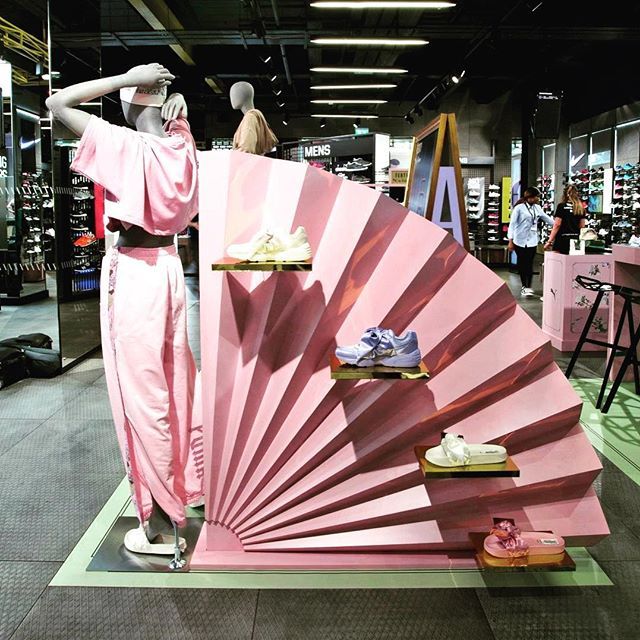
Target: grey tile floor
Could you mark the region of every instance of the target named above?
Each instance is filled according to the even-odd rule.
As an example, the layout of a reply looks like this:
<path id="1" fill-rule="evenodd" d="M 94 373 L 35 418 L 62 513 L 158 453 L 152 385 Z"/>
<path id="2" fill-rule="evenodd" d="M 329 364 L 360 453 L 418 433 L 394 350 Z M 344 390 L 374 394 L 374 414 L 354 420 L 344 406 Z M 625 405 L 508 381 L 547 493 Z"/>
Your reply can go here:
<path id="1" fill-rule="evenodd" d="M 91 359 L 52 381 L 27 380 L 0 392 L 0 540 L 5 544 L 0 564 L 0 640 L 187 640 L 220 638 L 225 640 L 354 639 L 507 640 L 627 640 L 637 639 L 640 626 L 640 488 L 606 459 L 596 486 L 610 522 L 612 535 L 591 551 L 616 586 L 560 589 L 362 590 L 328 590 L 324 591 L 135 589 L 48 587 L 50 580 L 122 478 L 122 469 L 110 419 L 101 360 Z M 190 333 L 195 353 L 199 353 L 197 284 L 193 278 L 188 281 Z M 535 320 L 539 320 L 541 301 L 533 298 L 522 303 Z M 582 365 L 583 375 L 597 375 L 602 360 L 595 358 Z M 514 275 L 504 271 L 502 275 L 516 293 L 519 287 Z"/>

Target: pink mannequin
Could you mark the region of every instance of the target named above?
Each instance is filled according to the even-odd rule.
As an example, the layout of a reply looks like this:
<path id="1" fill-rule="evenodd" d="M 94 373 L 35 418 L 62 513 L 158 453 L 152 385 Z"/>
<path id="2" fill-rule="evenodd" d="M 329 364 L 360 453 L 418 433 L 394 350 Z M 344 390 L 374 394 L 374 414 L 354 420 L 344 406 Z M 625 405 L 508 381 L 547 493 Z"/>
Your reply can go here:
<path id="1" fill-rule="evenodd" d="M 162 87 L 169 86 L 174 77 L 166 68 L 159 64 L 148 64 L 134 67 L 123 74 L 77 84 L 66 88 L 49 97 L 45 102 L 55 119 L 61 122 L 79 137 L 83 135 L 91 116 L 84 111 L 75 107 L 81 103 L 92 100 L 125 87 L 140 86 Z M 161 107 L 149 106 L 121 102 L 123 113 L 127 122 L 139 132 L 147 133 L 160 137 L 168 137 L 163 128 L 163 120 L 172 120 L 180 116 L 187 117 L 187 108 L 183 95 L 173 93 Z M 174 558 L 170 566 L 173 570 L 185 566 L 181 557 L 180 540 L 177 527 L 154 500 L 152 515 L 142 528 L 143 533 L 150 544 L 157 538 L 166 539 L 165 532 L 173 526 L 173 545 L 163 545 L 170 547 Z M 171 246 L 174 241 L 174 236 L 157 236 L 147 232 L 141 227 L 133 225 L 119 230 L 118 246 L 151 248 Z"/>

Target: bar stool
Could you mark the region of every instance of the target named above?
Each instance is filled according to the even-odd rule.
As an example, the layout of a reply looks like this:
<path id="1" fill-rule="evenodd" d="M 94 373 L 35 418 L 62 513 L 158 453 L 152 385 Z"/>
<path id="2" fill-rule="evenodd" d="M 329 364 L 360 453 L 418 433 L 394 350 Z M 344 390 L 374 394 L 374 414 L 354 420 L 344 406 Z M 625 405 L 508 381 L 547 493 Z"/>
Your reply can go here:
<path id="1" fill-rule="evenodd" d="M 640 395 L 640 375 L 637 354 L 637 347 L 640 340 L 640 326 L 636 329 L 634 324 L 633 311 L 633 306 L 640 303 L 640 291 L 601 281 L 585 276 L 577 276 L 575 281 L 586 290 L 598 292 L 577 345 L 565 374 L 569 378 L 585 343 L 593 344 L 607 348 L 611 350 L 596 405 L 603 413 L 607 413 L 629 366 L 633 366 L 634 379 L 636 393 Z M 588 334 L 603 298 L 607 293 L 623 297 L 623 306 L 619 321 L 617 326 L 613 343 L 588 338 Z M 621 356 L 625 357 L 604 405 L 602 403 L 615 357 Z M 630 342 L 630 347 L 620 347 L 620 340 L 626 323 Z"/>

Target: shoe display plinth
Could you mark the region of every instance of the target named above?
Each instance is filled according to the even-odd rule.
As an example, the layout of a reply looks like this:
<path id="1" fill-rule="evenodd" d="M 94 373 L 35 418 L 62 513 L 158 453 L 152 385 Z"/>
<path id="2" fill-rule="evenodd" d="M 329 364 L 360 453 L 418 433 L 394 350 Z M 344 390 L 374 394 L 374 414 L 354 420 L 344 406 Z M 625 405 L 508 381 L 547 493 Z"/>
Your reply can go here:
<path id="1" fill-rule="evenodd" d="M 422 363 L 416 367 L 393 367 L 381 365 L 365 367 L 343 363 L 334 355 L 330 356 L 331 378 L 337 380 L 372 379 L 403 379 L 408 380 L 425 379 L 429 378 L 429 372 L 426 366 Z"/>
<path id="2" fill-rule="evenodd" d="M 228 257 L 223 257 L 212 264 L 212 271 L 273 271 L 277 272 L 286 271 L 303 271 L 305 272 L 312 271 L 312 261 L 311 259 L 300 262 L 250 262 Z"/>
<path id="3" fill-rule="evenodd" d="M 520 477 L 520 469 L 509 455 L 504 462 L 492 464 L 472 464 L 455 467 L 438 466 L 428 461 L 425 456 L 428 450 L 436 448 L 422 445 L 414 447 L 414 451 L 422 472 L 426 478 L 435 479 L 462 478 L 515 477 Z"/>
<path id="4" fill-rule="evenodd" d="M 175 543 L 173 535 L 165 534 L 156 536 L 153 541 L 149 541 L 146 530 L 141 524 L 137 529 L 133 529 L 127 532 L 124 539 L 124 545 L 126 549 L 134 553 L 172 556 L 175 552 Z M 180 551 L 184 552 L 187 546 L 184 538 L 179 538 L 179 543 Z"/>

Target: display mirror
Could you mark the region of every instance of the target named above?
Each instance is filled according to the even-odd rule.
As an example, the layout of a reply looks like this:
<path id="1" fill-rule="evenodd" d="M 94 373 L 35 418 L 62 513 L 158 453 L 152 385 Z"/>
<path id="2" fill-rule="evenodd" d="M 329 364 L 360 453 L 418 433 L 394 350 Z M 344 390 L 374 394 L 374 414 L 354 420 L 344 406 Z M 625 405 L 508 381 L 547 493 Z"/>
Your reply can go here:
<path id="1" fill-rule="evenodd" d="M 47 42 L 34 38 L 29 41 L 30 52 L 38 52 L 42 56 L 40 64 L 32 61 L 29 57 L 9 50 L 0 62 L 0 92 L 2 107 L 0 150 L 0 341 L 23 334 L 42 333 L 51 337 L 53 349 L 59 350 L 60 346 L 56 287 L 55 218 L 51 186 L 51 159 L 50 128 L 44 102 L 48 95 L 49 87 L 45 73 L 47 69 Z"/>
<path id="2" fill-rule="evenodd" d="M 100 194 L 89 180 L 69 170 L 79 143 L 79 138 L 57 122 L 53 122 L 52 137 L 52 166 L 56 223 L 57 274 L 56 281 L 61 346 L 63 366 L 67 366 L 99 349 L 100 342 L 99 307 L 100 273 L 101 260 L 104 254 L 104 232 L 102 222 L 103 201 Z M 81 11 L 77 11 L 76 5 L 62 0 L 49 0 L 49 12 L 51 24 L 51 92 L 56 91 L 71 84 L 100 78 L 101 56 L 99 43 L 85 41 L 78 44 L 73 38 L 74 33 L 100 32 L 100 16 L 99 3 L 84 3 Z M 95 100 L 80 107 L 96 115 L 101 116 L 101 100 Z"/>

